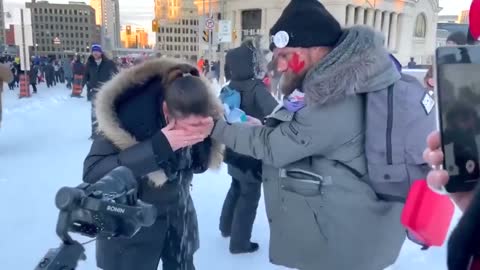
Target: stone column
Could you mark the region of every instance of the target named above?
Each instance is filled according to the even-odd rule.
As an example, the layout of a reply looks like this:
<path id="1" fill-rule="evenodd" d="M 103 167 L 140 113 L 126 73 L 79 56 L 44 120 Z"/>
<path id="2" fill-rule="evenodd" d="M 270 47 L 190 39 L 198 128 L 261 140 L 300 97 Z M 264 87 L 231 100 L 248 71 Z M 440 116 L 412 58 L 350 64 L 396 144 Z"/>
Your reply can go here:
<path id="1" fill-rule="evenodd" d="M 384 43 L 387 48 L 388 48 L 389 41 L 388 43 L 389 38 L 390 22 L 390 12 L 383 12 L 383 18 L 382 31 L 383 33 L 385 38 L 385 42 Z"/>
<path id="2" fill-rule="evenodd" d="M 261 31 L 264 32 L 264 31 L 267 27 L 267 9 L 263 8 L 265 9 L 262 9 L 261 20 Z"/>
<path id="3" fill-rule="evenodd" d="M 374 23 L 375 11 L 374 9 L 369 8 L 367 9 L 366 20 L 366 25 L 371 26 L 369 27 L 374 27 Z"/>
<path id="4" fill-rule="evenodd" d="M 390 32 L 389 49 L 392 53 L 393 52 L 397 51 L 397 40 L 398 18 L 398 14 L 396 13 L 392 13 L 392 18 L 390 28 Z"/>
<path id="5" fill-rule="evenodd" d="M 360 25 L 364 25 L 365 15 L 365 9 L 363 7 L 359 7 L 357 8 L 356 9 L 356 17 L 355 24 Z"/>
<path id="6" fill-rule="evenodd" d="M 355 23 L 355 7 L 351 5 L 348 5 L 347 7 L 347 11 L 346 26 L 349 27 L 354 25 Z"/>
<path id="7" fill-rule="evenodd" d="M 375 10 L 375 16 L 374 27 L 376 31 L 381 31 L 382 21 L 382 12 L 379 10 Z"/>

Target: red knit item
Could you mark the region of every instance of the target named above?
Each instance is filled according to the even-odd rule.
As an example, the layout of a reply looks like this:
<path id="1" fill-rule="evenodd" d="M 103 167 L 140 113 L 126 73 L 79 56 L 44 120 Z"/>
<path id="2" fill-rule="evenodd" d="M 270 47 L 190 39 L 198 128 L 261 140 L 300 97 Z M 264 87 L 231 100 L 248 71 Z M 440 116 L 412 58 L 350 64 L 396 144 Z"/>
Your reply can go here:
<path id="1" fill-rule="evenodd" d="M 470 8 L 469 17 L 470 30 L 473 38 L 477 41 L 480 37 L 480 0 L 473 0 L 473 1 Z"/>

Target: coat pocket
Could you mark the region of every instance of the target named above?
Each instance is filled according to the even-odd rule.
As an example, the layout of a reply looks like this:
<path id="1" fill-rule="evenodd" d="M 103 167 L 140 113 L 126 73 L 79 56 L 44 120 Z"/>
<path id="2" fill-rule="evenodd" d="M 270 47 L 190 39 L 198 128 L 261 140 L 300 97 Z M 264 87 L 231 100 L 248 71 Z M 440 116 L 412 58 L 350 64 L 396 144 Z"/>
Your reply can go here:
<path id="1" fill-rule="evenodd" d="M 368 164 L 368 170 L 370 179 L 370 183 L 380 199 L 383 199 L 389 201 L 404 201 L 408 193 L 411 184 L 410 182 L 407 168 L 405 164 L 398 164 L 388 165 L 384 164 L 378 165 Z"/>
<path id="2" fill-rule="evenodd" d="M 281 213 L 271 225 L 271 256 L 272 262 L 294 268 L 304 269 L 308 266 L 318 265 L 319 259 L 327 254 L 328 234 L 325 230 L 326 225 L 325 218 L 322 212 L 323 206 L 322 183 L 305 177 L 297 178 L 285 177 L 280 179 L 281 183 Z"/>

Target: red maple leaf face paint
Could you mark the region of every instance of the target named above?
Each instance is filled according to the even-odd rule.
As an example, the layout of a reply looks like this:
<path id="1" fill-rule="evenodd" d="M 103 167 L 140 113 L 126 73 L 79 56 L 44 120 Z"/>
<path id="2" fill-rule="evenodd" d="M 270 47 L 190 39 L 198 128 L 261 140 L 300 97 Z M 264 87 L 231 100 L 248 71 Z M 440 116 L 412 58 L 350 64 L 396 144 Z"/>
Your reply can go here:
<path id="1" fill-rule="evenodd" d="M 300 57 L 298 53 L 294 52 L 296 53 L 293 53 L 292 57 L 289 61 L 288 63 L 288 67 L 295 73 L 298 74 L 302 71 L 305 66 L 305 62 L 304 61 L 300 61 Z"/>

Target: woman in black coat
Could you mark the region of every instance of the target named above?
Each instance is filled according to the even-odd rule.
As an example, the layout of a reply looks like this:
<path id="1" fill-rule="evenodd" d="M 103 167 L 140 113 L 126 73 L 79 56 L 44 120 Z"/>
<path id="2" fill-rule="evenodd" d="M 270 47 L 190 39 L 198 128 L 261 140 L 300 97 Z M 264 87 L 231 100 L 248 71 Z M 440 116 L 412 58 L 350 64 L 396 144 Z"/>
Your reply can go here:
<path id="1" fill-rule="evenodd" d="M 125 166 L 132 170 L 139 182 L 139 198 L 156 206 L 158 214 L 157 222 L 151 227 L 144 228 L 131 239 L 97 239 L 97 266 L 105 270 L 156 270 L 161 258 L 164 270 L 194 270 L 193 256 L 199 245 L 196 213 L 190 194 L 190 186 L 194 173 L 202 173 L 209 168 L 219 168 L 223 158 L 223 147 L 208 137 L 213 125 L 212 118 L 220 117 L 221 108 L 217 99 L 195 67 L 188 64 L 166 59 L 156 59 L 123 71 L 106 83 L 98 93 L 95 102 L 95 108 L 98 121 L 98 134 L 84 163 L 84 181 L 91 183 L 97 181 L 108 172 L 119 165 Z"/>

